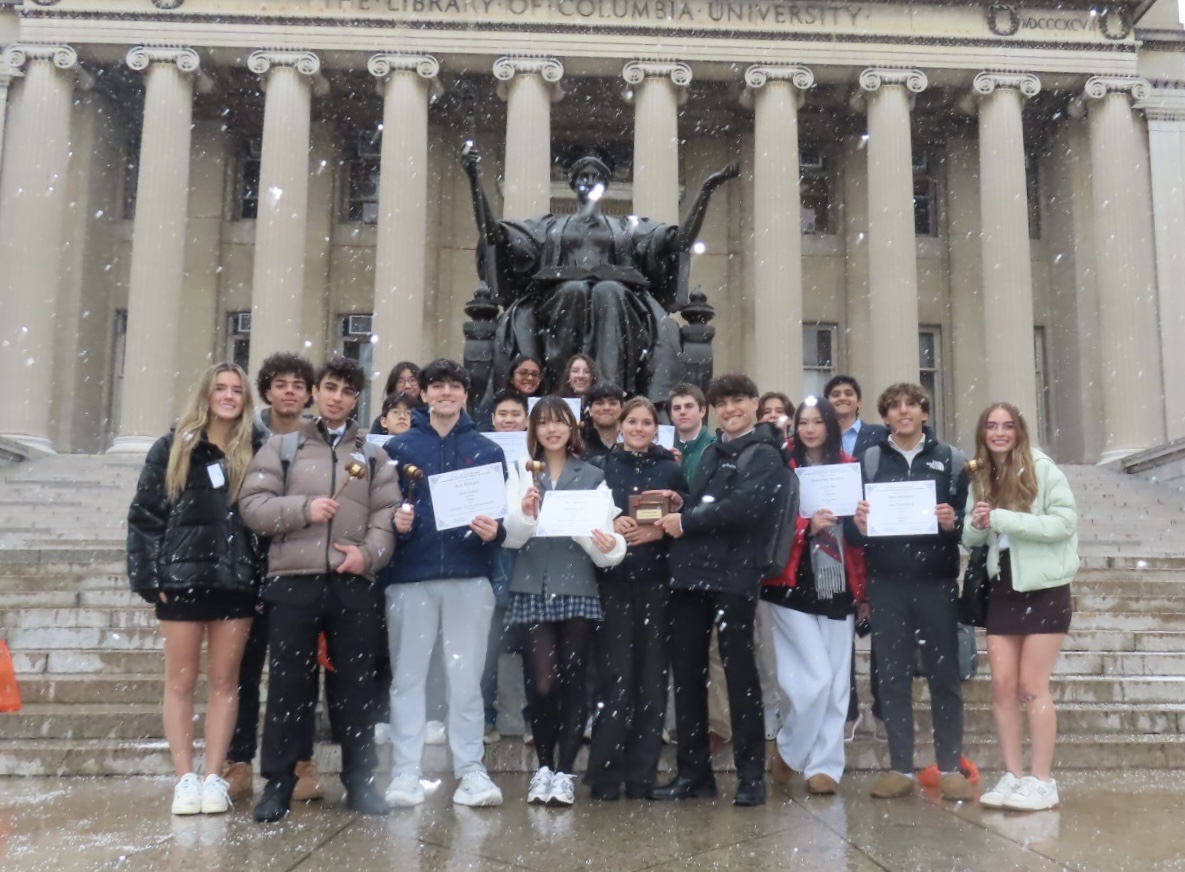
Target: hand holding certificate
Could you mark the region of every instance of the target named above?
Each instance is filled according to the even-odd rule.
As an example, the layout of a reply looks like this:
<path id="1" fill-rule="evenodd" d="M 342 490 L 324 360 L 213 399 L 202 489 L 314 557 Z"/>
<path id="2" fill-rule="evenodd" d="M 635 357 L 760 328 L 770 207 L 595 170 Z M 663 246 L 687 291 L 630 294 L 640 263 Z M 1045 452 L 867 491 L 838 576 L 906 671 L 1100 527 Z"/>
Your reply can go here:
<path id="1" fill-rule="evenodd" d="M 867 535 L 871 537 L 930 535 L 938 533 L 938 522 L 936 514 L 936 488 L 933 480 L 886 483 L 870 483 L 865 486 L 865 495 L 869 505 L 867 524 Z"/>
<path id="2" fill-rule="evenodd" d="M 838 463 L 816 466 L 800 467 L 795 470 L 800 482 L 800 515 L 807 519 L 820 509 L 828 509 L 836 516 L 855 515 L 857 504 L 862 498 L 860 465 L 856 463 Z"/>
<path id="3" fill-rule="evenodd" d="M 428 476 L 433 511 L 437 530 L 443 530 L 469 526 L 476 516 L 485 516 L 492 519 L 503 518 L 507 515 L 505 482 L 502 464 L 495 463 Z"/>
<path id="4" fill-rule="evenodd" d="M 610 509 L 610 495 L 602 490 L 562 490 L 547 492 L 544 496 L 535 535 L 542 537 L 591 537 L 594 529 L 611 530 L 613 526 L 607 521 Z"/>

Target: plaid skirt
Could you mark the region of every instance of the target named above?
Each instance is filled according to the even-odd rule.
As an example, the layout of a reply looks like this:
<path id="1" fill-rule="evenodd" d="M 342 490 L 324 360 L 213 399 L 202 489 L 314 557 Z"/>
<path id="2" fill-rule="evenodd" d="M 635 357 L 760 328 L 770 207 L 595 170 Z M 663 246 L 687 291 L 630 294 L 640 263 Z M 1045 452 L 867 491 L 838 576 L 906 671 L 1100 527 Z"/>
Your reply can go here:
<path id="1" fill-rule="evenodd" d="M 550 623 L 580 618 L 596 621 L 603 621 L 603 611 L 599 597 L 555 594 L 535 594 L 513 593 L 506 619 L 507 624 L 529 624 Z"/>

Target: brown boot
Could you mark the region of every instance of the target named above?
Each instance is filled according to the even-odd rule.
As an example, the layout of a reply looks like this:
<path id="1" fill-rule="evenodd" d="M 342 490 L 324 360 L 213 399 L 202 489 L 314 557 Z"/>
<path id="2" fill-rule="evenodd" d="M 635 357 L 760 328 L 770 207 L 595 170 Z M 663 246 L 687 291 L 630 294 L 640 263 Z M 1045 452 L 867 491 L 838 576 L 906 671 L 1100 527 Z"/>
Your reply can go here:
<path id="1" fill-rule="evenodd" d="M 297 780 L 292 796 L 292 801 L 310 801 L 323 799 L 324 793 L 315 763 L 311 760 L 297 762 L 295 769 Z"/>
<path id="2" fill-rule="evenodd" d="M 822 773 L 818 773 L 807 779 L 807 789 L 809 793 L 816 795 L 832 795 L 836 793 L 838 788 L 837 782 L 828 775 Z"/>
<path id="3" fill-rule="evenodd" d="M 943 799 L 950 801 L 963 802 L 969 802 L 975 798 L 974 787 L 960 772 L 943 773 L 940 779 L 940 788 Z"/>
<path id="4" fill-rule="evenodd" d="M 886 799 L 900 798 L 913 794 L 915 790 L 915 779 L 905 774 L 894 771 L 889 771 L 884 774 L 873 784 L 870 793 L 873 798 Z"/>
<path id="5" fill-rule="evenodd" d="M 775 784 L 783 788 L 788 788 L 795 774 L 793 769 L 786 763 L 779 753 L 775 750 L 772 755 L 771 764 L 771 777 Z"/>
<path id="6" fill-rule="evenodd" d="M 234 802 L 251 797 L 253 793 L 253 775 L 252 764 L 248 762 L 236 762 L 226 761 L 223 766 L 221 776 L 228 783 L 228 793 L 230 800 Z"/>

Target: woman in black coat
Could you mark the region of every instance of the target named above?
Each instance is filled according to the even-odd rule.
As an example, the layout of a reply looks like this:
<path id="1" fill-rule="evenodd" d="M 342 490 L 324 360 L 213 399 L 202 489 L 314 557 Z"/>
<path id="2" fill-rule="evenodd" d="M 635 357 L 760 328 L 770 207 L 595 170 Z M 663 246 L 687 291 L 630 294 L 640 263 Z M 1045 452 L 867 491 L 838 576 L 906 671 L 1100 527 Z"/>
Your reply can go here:
<path id="1" fill-rule="evenodd" d="M 630 517 L 629 498 L 650 491 L 674 492 L 675 507 L 679 506 L 686 487 L 680 465 L 671 452 L 653 442 L 658 430 L 658 414 L 651 401 L 639 396 L 625 403 L 620 418 L 624 441 L 598 460 L 621 514 L 615 521 L 615 531 L 623 535 L 629 548 L 618 566 L 598 572 L 598 583 L 604 618 L 597 631 L 599 685 L 597 698 L 603 703 L 594 725 L 586 778 L 594 799 L 618 800 L 624 781 L 628 798 L 642 799 L 654 781 L 660 750 L 667 689 L 667 604 L 670 574 L 667 563 L 667 542 L 658 524 Z"/>
<path id="2" fill-rule="evenodd" d="M 227 783 L 220 775 L 234 728 L 238 703 L 238 673 L 254 610 L 261 559 L 258 544 L 239 516 L 236 499 L 256 446 L 251 397 L 246 372 L 231 363 L 209 368 L 171 433 L 158 440 L 149 451 L 128 516 L 128 572 L 132 590 L 154 605 L 164 643 L 165 672 L 164 727 L 178 780 L 174 792 L 172 814 L 222 813 L 230 809 Z M 203 641 L 208 639 L 205 779 L 194 773 L 194 698 Z"/>

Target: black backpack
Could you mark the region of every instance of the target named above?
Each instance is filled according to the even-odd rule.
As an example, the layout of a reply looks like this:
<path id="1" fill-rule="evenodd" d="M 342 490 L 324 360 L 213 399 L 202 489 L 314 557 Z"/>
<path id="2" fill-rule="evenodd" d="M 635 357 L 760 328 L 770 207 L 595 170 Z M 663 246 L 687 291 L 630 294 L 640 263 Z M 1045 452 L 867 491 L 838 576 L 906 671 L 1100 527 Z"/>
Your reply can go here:
<path id="1" fill-rule="evenodd" d="M 765 542 L 764 549 L 759 557 L 758 567 L 762 579 L 780 577 L 788 564 L 796 533 L 796 519 L 799 508 L 799 490 L 798 479 L 789 465 L 790 457 L 784 446 L 778 449 L 783 461 L 781 469 L 782 476 L 771 512 L 776 526 Z M 745 459 L 752 449 L 746 449 L 738 460 L 738 474 L 744 469 Z"/>

